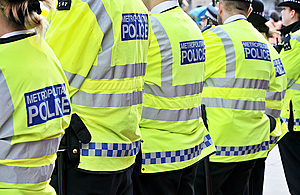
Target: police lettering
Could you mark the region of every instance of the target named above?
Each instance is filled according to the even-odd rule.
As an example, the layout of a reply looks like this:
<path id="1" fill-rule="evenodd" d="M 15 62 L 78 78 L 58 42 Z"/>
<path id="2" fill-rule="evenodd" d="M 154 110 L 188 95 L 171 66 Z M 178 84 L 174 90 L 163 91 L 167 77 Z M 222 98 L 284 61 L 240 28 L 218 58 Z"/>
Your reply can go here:
<path id="1" fill-rule="evenodd" d="M 205 60 L 205 47 L 204 40 L 196 40 L 192 41 L 180 42 L 181 56 L 181 65 L 184 65 L 193 63 L 204 62 Z"/>
<path id="2" fill-rule="evenodd" d="M 281 60 L 280 58 L 273 60 L 273 62 L 276 74 L 276 77 L 281 76 L 285 74 L 286 74 Z"/>
<path id="3" fill-rule="evenodd" d="M 134 40 L 139 39 L 148 40 L 148 15 L 146 14 L 131 13 L 129 14 L 123 14 L 122 17 L 122 22 L 121 31 L 122 41 Z"/>
<path id="4" fill-rule="evenodd" d="M 271 61 L 269 49 L 267 45 L 268 44 L 258 42 L 248 41 L 244 41 L 246 42 L 242 42 L 244 48 L 245 58 L 246 59 L 253 59 L 260 60 Z"/>
<path id="5" fill-rule="evenodd" d="M 43 123 L 49 120 L 67 115 L 71 113 L 70 103 L 67 97 L 65 84 L 60 84 L 58 85 L 52 86 L 41 89 L 31 92 L 24 94 L 26 104 L 27 112 L 27 123 L 28 127 L 31 126 Z"/>

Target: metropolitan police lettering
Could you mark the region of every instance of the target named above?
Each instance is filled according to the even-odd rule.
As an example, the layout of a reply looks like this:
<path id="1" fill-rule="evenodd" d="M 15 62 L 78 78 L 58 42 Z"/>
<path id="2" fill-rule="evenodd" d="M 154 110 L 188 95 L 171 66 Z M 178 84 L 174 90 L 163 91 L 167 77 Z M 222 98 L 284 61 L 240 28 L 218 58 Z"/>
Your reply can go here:
<path id="1" fill-rule="evenodd" d="M 281 76 L 285 74 L 286 74 L 284 69 L 283 64 L 280 58 L 273 60 L 273 62 L 275 69 L 276 73 L 276 77 Z"/>
<path id="2" fill-rule="evenodd" d="M 253 59 L 260 60 L 271 61 L 269 49 L 267 44 L 253 41 L 244 41 L 242 42 L 244 49 L 245 55 L 245 59 Z"/>
<path id="3" fill-rule="evenodd" d="M 181 56 L 181 65 L 191 64 L 192 63 L 205 62 L 205 57 L 206 59 L 205 52 L 205 47 L 204 40 L 194 40 L 192 41 L 180 42 Z"/>
<path id="4" fill-rule="evenodd" d="M 30 92 L 24 94 L 25 98 L 26 105 L 27 111 L 27 123 L 28 127 L 47 122 L 52 119 L 57 118 L 70 114 L 71 110 L 70 103 L 67 97 L 66 92 L 66 88 L 65 84 L 59 84 L 54 86 L 51 86 Z"/>
<path id="5" fill-rule="evenodd" d="M 122 14 L 122 24 L 121 33 L 122 33 L 121 37 L 122 41 L 134 40 L 139 39 L 148 40 L 148 15 L 146 14 L 130 13 L 126 13 L 128 14 Z"/>

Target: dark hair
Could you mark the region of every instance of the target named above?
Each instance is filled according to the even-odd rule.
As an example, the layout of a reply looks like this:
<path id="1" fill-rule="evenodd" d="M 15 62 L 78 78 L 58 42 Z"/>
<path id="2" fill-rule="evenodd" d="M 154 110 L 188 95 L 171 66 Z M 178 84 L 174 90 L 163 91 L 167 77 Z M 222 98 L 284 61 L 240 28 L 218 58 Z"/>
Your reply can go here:
<path id="1" fill-rule="evenodd" d="M 279 14 L 276 12 L 272 12 L 270 16 L 270 18 L 271 18 L 275 21 L 273 22 L 278 22 L 280 18 L 279 19 Z"/>
<path id="2" fill-rule="evenodd" d="M 44 17 L 40 15 L 42 11 L 41 12 L 40 4 L 39 0 L 0 0 L 1 4 L 0 3 L 0 8 L 3 13 L 3 15 L 10 24 L 17 27 L 24 27 L 27 29 L 31 29 L 36 28 L 37 32 L 42 34 L 46 28 L 47 22 L 44 18 Z M 48 7 L 53 9 L 53 4 L 52 0 L 42 0 Z"/>
<path id="3" fill-rule="evenodd" d="M 227 0 L 223 0 L 223 1 L 225 5 L 225 9 L 230 12 L 237 12 L 235 11 L 241 12 L 246 15 L 247 15 L 251 3 L 247 1 L 248 2 L 242 1 L 235 1 Z"/>

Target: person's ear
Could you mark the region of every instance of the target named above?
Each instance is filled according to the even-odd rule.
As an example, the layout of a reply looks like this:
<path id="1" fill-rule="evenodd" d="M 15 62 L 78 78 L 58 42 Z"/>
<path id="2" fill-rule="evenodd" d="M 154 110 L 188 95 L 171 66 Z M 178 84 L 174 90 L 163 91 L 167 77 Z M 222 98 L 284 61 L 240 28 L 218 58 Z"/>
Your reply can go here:
<path id="1" fill-rule="evenodd" d="M 296 15 L 296 14 L 295 10 L 291 9 L 290 14 L 291 19 L 293 19 Z"/>
<path id="2" fill-rule="evenodd" d="M 220 2 L 217 3 L 218 9 L 218 14 L 220 15 L 222 13 L 223 9 L 223 4 Z"/>

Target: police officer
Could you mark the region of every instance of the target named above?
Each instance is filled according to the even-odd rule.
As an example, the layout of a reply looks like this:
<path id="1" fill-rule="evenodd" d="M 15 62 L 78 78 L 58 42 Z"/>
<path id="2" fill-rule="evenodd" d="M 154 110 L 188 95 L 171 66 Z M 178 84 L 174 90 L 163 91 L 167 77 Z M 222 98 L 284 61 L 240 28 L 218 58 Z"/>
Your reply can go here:
<path id="1" fill-rule="evenodd" d="M 71 109 L 69 100 L 68 85 L 62 69 L 58 60 L 44 40 L 43 35 L 47 22 L 41 15 L 40 1 L 34 0 L 0 0 L 0 111 L 0 195 L 12 194 L 33 195 L 56 195 L 55 191 L 49 184 L 50 179 L 54 166 L 56 155 L 60 140 L 65 128 L 69 126 Z M 53 7 L 50 1 L 44 1 L 49 7 Z"/>
<path id="2" fill-rule="evenodd" d="M 49 18 L 51 23 L 46 35 L 46 41 L 52 48 L 61 62 L 63 68 L 70 85 L 71 104 L 74 111 L 84 122 L 92 136 L 91 142 L 87 144 L 80 143 L 80 151 L 74 150 L 76 154 L 80 153 L 79 159 L 65 159 L 66 165 L 66 194 L 132 194 L 132 183 L 131 176 L 136 155 L 139 151 L 141 136 L 138 124 L 141 118 L 142 106 L 142 92 L 147 60 L 147 52 L 149 44 L 149 22 L 148 11 L 141 1 L 129 0 L 58 0 L 57 9 Z M 69 151 L 74 149 L 69 147 Z"/>
<path id="3" fill-rule="evenodd" d="M 207 8 L 207 12 L 206 10 L 205 16 L 207 19 L 207 23 L 201 30 L 202 33 L 206 30 L 213 27 L 218 25 L 217 19 L 217 15 L 218 11 L 216 8 L 211 5 L 208 5 Z"/>
<path id="4" fill-rule="evenodd" d="M 204 38 L 207 52 L 206 71 L 206 78 L 203 93 L 203 102 L 206 106 L 207 110 L 207 118 L 209 126 L 209 131 L 216 146 L 216 154 L 210 156 L 213 194 L 245 194 L 251 171 L 257 159 L 266 157 L 269 149 L 270 139 L 270 121 L 265 110 L 269 109 L 277 113 L 281 111 L 283 84 L 281 79 L 276 79 L 284 74 L 281 61 L 271 57 L 270 50 L 270 44 L 251 24 L 247 22 L 246 17 L 251 10 L 249 0 L 238 0 L 234 1 L 220 0 L 218 6 L 218 20 L 219 26 L 210 29 L 204 34 Z M 201 164 L 199 164 L 195 186 L 196 194 L 204 194 L 204 176 Z M 272 105 L 266 103 L 266 92 L 269 91 L 277 94 Z"/>
<path id="5" fill-rule="evenodd" d="M 205 47 L 203 38 L 199 29 L 190 17 L 180 9 L 176 0 L 172 1 L 164 0 L 144 0 L 146 7 L 151 11 L 150 15 L 151 25 L 151 42 L 149 47 L 143 99 L 143 110 L 140 125 L 142 137 L 141 150 L 140 158 L 137 158 L 137 164 L 134 174 L 134 188 L 136 194 L 193 194 L 194 190 L 193 186 L 196 172 L 197 162 L 215 151 L 214 145 L 201 119 L 201 96 L 204 78 L 205 58 Z"/>
<path id="6" fill-rule="evenodd" d="M 283 45 L 280 55 L 286 71 L 288 81 L 287 86 L 286 95 L 284 101 L 284 107 L 282 111 L 282 116 L 288 126 L 289 131 L 282 139 L 279 143 L 279 148 L 284 170 L 288 185 L 291 194 L 300 194 L 300 189 L 299 185 L 300 179 L 300 170 L 299 166 L 300 160 L 300 154 L 299 150 L 300 142 L 300 116 L 299 111 L 300 107 L 299 103 L 300 93 L 299 64 L 300 58 L 299 54 L 300 44 L 300 1 L 294 0 L 285 1 L 279 4 L 279 6 L 283 6 L 282 17 L 283 24 L 285 27 L 280 30 L 284 38 Z"/>
<path id="7" fill-rule="evenodd" d="M 269 151 L 273 148 L 280 138 L 284 136 L 287 131 L 287 127 L 283 121 L 280 117 L 280 108 L 272 107 L 272 105 L 277 101 L 283 99 L 285 91 L 281 92 L 277 92 L 267 91 L 266 96 L 266 114 L 270 115 L 276 119 L 277 124 L 275 129 L 271 131 L 270 138 L 270 143 Z M 269 28 L 266 24 L 267 20 L 264 16 L 264 5 L 263 1 L 259 0 L 252 0 L 252 6 L 253 10 L 247 19 L 264 37 L 267 41 L 269 36 Z M 263 189 L 265 166 L 265 162 L 266 158 L 260 158 L 256 160 L 255 165 L 252 170 L 250 179 L 249 184 L 249 193 L 255 195 L 263 195 Z M 270 53 L 272 61 L 277 61 L 282 63 L 279 55 L 276 50 L 272 47 L 270 47 Z M 284 86 L 286 85 L 286 74 L 280 75 L 282 76 L 277 76 L 276 80 Z"/>

